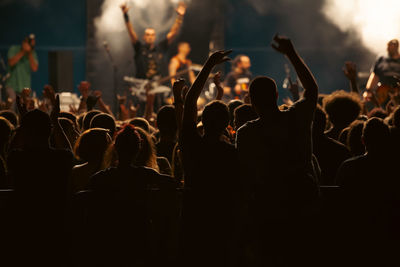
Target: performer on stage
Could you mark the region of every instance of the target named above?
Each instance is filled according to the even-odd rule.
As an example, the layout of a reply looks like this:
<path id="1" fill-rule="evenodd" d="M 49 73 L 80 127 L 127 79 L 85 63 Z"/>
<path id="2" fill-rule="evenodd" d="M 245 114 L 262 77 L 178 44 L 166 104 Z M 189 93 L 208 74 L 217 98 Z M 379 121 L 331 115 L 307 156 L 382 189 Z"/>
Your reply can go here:
<path id="1" fill-rule="evenodd" d="M 129 20 L 128 12 L 129 8 L 126 4 L 120 5 L 124 16 L 126 26 L 135 51 L 136 78 L 145 79 L 152 79 L 154 76 L 163 74 L 163 66 L 164 58 L 169 47 L 173 40 L 176 36 L 182 24 L 184 15 L 186 11 L 186 7 L 184 3 L 180 3 L 176 9 L 177 15 L 175 22 L 166 36 L 167 37 L 156 44 L 156 32 L 154 28 L 146 28 L 143 36 L 144 44 L 140 41 L 132 25 Z"/>
<path id="2" fill-rule="evenodd" d="M 251 63 L 249 57 L 245 55 L 239 55 L 234 58 L 232 65 L 232 71 L 228 73 L 225 79 L 224 84 L 224 95 L 234 99 L 243 99 L 244 95 L 248 90 L 248 86 L 252 78 L 252 74 L 250 71 Z"/>
<path id="3" fill-rule="evenodd" d="M 176 77 L 171 78 L 171 84 L 175 84 L 174 83 L 177 79 L 181 78 L 185 79 L 186 82 L 191 84 L 195 81 L 195 76 L 194 71 L 190 69 L 192 64 L 191 60 L 187 58 L 191 50 L 190 44 L 186 42 L 180 42 L 177 47 L 178 51 L 178 54 L 171 58 L 169 65 L 169 76 L 173 76 L 180 72 L 184 72 L 183 74 Z"/>
<path id="4" fill-rule="evenodd" d="M 34 49 L 36 43 L 34 34 L 31 34 L 23 40 L 21 45 L 14 45 L 9 48 L 8 53 L 8 69 L 10 76 L 6 83 L 7 91 L 9 97 L 13 99 L 14 103 L 16 94 L 20 94 L 24 88 L 31 88 L 31 72 L 36 72 L 38 69 L 38 61 L 36 52 Z"/>
<path id="5" fill-rule="evenodd" d="M 377 104 L 386 104 L 381 101 L 387 102 L 388 99 L 383 99 L 388 97 L 388 93 L 390 93 L 391 88 L 395 88 L 400 80 L 400 63 L 399 42 L 396 38 L 392 40 L 387 43 L 387 50 L 388 54 L 386 57 L 384 56 L 378 58 L 374 65 L 366 86 L 367 94 L 371 94 L 373 92 L 379 103 Z M 381 87 L 375 92 L 373 91 L 377 89 L 379 83 L 382 85 L 388 87 Z M 388 89 L 382 89 L 384 88 L 390 88 Z"/>

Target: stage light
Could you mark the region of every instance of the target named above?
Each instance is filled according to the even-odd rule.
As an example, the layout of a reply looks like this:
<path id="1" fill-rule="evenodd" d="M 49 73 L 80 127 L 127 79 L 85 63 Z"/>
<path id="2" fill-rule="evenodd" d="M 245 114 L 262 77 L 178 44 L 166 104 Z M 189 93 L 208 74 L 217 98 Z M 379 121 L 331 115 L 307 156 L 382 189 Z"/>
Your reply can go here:
<path id="1" fill-rule="evenodd" d="M 358 38 L 362 41 L 362 44 L 374 53 L 381 55 L 386 53 L 386 45 L 389 40 L 396 38 L 400 38 L 400 17 L 398 13 L 400 9 L 400 1 L 396 0 L 382 0 L 378 1 L 374 0 L 326 0 L 322 10 L 326 17 L 336 25 L 343 31 L 352 34 L 356 34 Z"/>

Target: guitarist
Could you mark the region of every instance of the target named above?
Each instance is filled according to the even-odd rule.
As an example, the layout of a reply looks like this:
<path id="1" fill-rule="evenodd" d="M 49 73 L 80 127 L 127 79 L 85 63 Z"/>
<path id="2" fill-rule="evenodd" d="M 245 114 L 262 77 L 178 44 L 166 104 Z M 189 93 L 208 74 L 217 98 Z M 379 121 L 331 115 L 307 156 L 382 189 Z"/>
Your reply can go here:
<path id="1" fill-rule="evenodd" d="M 196 77 L 195 76 L 194 72 L 190 68 L 192 64 L 191 60 L 187 58 L 191 50 L 190 44 L 186 42 L 182 42 L 180 43 L 179 43 L 177 48 L 178 52 L 175 56 L 171 58 L 169 65 L 169 75 L 174 77 L 171 78 L 171 84 L 174 84 L 175 81 L 179 79 L 183 79 L 188 82 L 190 82 L 190 86 L 194 81 Z M 186 70 L 185 74 L 175 77 L 177 73 L 182 72 Z"/>
<path id="2" fill-rule="evenodd" d="M 400 63 L 399 42 L 397 39 L 390 40 L 387 45 L 387 51 L 388 55 L 379 57 L 375 63 L 373 67 L 373 71 L 371 73 L 366 86 L 367 93 L 371 95 L 376 95 L 381 92 L 377 92 L 371 93 L 376 89 L 382 91 L 383 87 L 377 88 L 379 83 L 387 88 L 396 88 L 399 81 L 400 73 Z M 378 99 L 378 103 L 381 105 L 385 105 L 388 101 L 388 95 L 392 89 L 389 89 L 389 93 L 386 89 L 382 92 L 383 98 L 379 97 L 383 100 Z"/>

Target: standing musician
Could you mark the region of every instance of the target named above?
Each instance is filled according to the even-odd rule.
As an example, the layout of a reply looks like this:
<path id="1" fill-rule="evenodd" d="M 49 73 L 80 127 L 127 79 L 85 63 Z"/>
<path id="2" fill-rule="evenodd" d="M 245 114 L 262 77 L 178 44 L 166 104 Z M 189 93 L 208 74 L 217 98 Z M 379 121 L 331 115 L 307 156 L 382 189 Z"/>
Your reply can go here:
<path id="1" fill-rule="evenodd" d="M 169 65 L 169 74 L 172 78 L 171 79 L 171 84 L 175 84 L 174 83 L 177 79 L 181 78 L 188 82 L 192 85 L 195 79 L 195 75 L 193 71 L 191 68 L 192 63 L 190 59 L 187 58 L 191 50 L 190 44 L 186 42 L 182 42 L 180 43 L 179 43 L 177 48 L 178 52 L 175 56 L 171 58 Z M 181 72 L 185 72 L 181 75 L 179 75 L 175 77 L 176 74 Z"/>
<path id="2" fill-rule="evenodd" d="M 374 101 L 379 105 L 385 104 L 389 99 L 389 95 L 396 92 L 398 85 L 397 85 L 400 80 L 400 63 L 399 42 L 396 38 L 388 42 L 387 47 L 388 57 L 383 56 L 378 58 L 374 65 L 366 86 L 366 93 L 363 95 L 369 97 L 372 95 L 374 96 Z M 378 87 L 379 83 L 382 84 Z"/>
<path id="3" fill-rule="evenodd" d="M 248 86 L 252 78 L 252 74 L 249 70 L 251 66 L 250 58 L 245 55 L 239 55 L 234 58 L 232 65 L 232 70 L 227 75 L 224 82 L 224 95 L 229 96 L 234 99 L 242 99 L 248 91 Z"/>

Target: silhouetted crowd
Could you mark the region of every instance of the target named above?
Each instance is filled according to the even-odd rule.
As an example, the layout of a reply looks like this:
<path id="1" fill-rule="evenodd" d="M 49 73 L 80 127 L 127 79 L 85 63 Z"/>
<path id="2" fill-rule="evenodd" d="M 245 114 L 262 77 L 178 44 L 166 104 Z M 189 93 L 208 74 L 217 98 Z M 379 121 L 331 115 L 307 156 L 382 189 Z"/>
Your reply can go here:
<path id="1" fill-rule="evenodd" d="M 0 114 L 0 227 L 1 235 L 0 260 L 3 266 L 307 266 L 400 266 L 400 176 L 398 170 L 400 143 L 400 107 L 397 96 L 392 96 L 390 108 L 373 107 L 363 99 L 354 84 L 349 91 L 341 90 L 328 95 L 319 95 L 317 82 L 289 39 L 275 35 L 272 46 L 290 61 L 302 85 L 290 84 L 294 99 L 279 107 L 277 86 L 272 78 L 261 76 L 252 79 L 245 100 L 233 100 L 227 103 L 217 99 L 198 110 L 198 100 L 205 84 L 215 66 L 229 60 L 230 51 L 215 52 L 209 57 L 190 89 L 181 78 L 173 84 L 174 103 L 154 111 L 154 95 L 148 94 L 144 117 L 137 117 L 135 107 L 126 104 L 126 98 L 119 97 L 119 111 L 115 115 L 102 100 L 100 91 L 90 91 L 90 84 L 82 81 L 80 89 L 82 95 L 80 107 L 69 112 L 60 111 L 60 99 L 51 86 L 45 86 L 41 105 L 31 97 L 29 89 L 24 89 L 14 103 L 2 103 Z M 355 78 L 354 69 L 352 75 L 346 74 L 350 80 Z M 220 88 L 219 78 L 214 80 Z"/>

